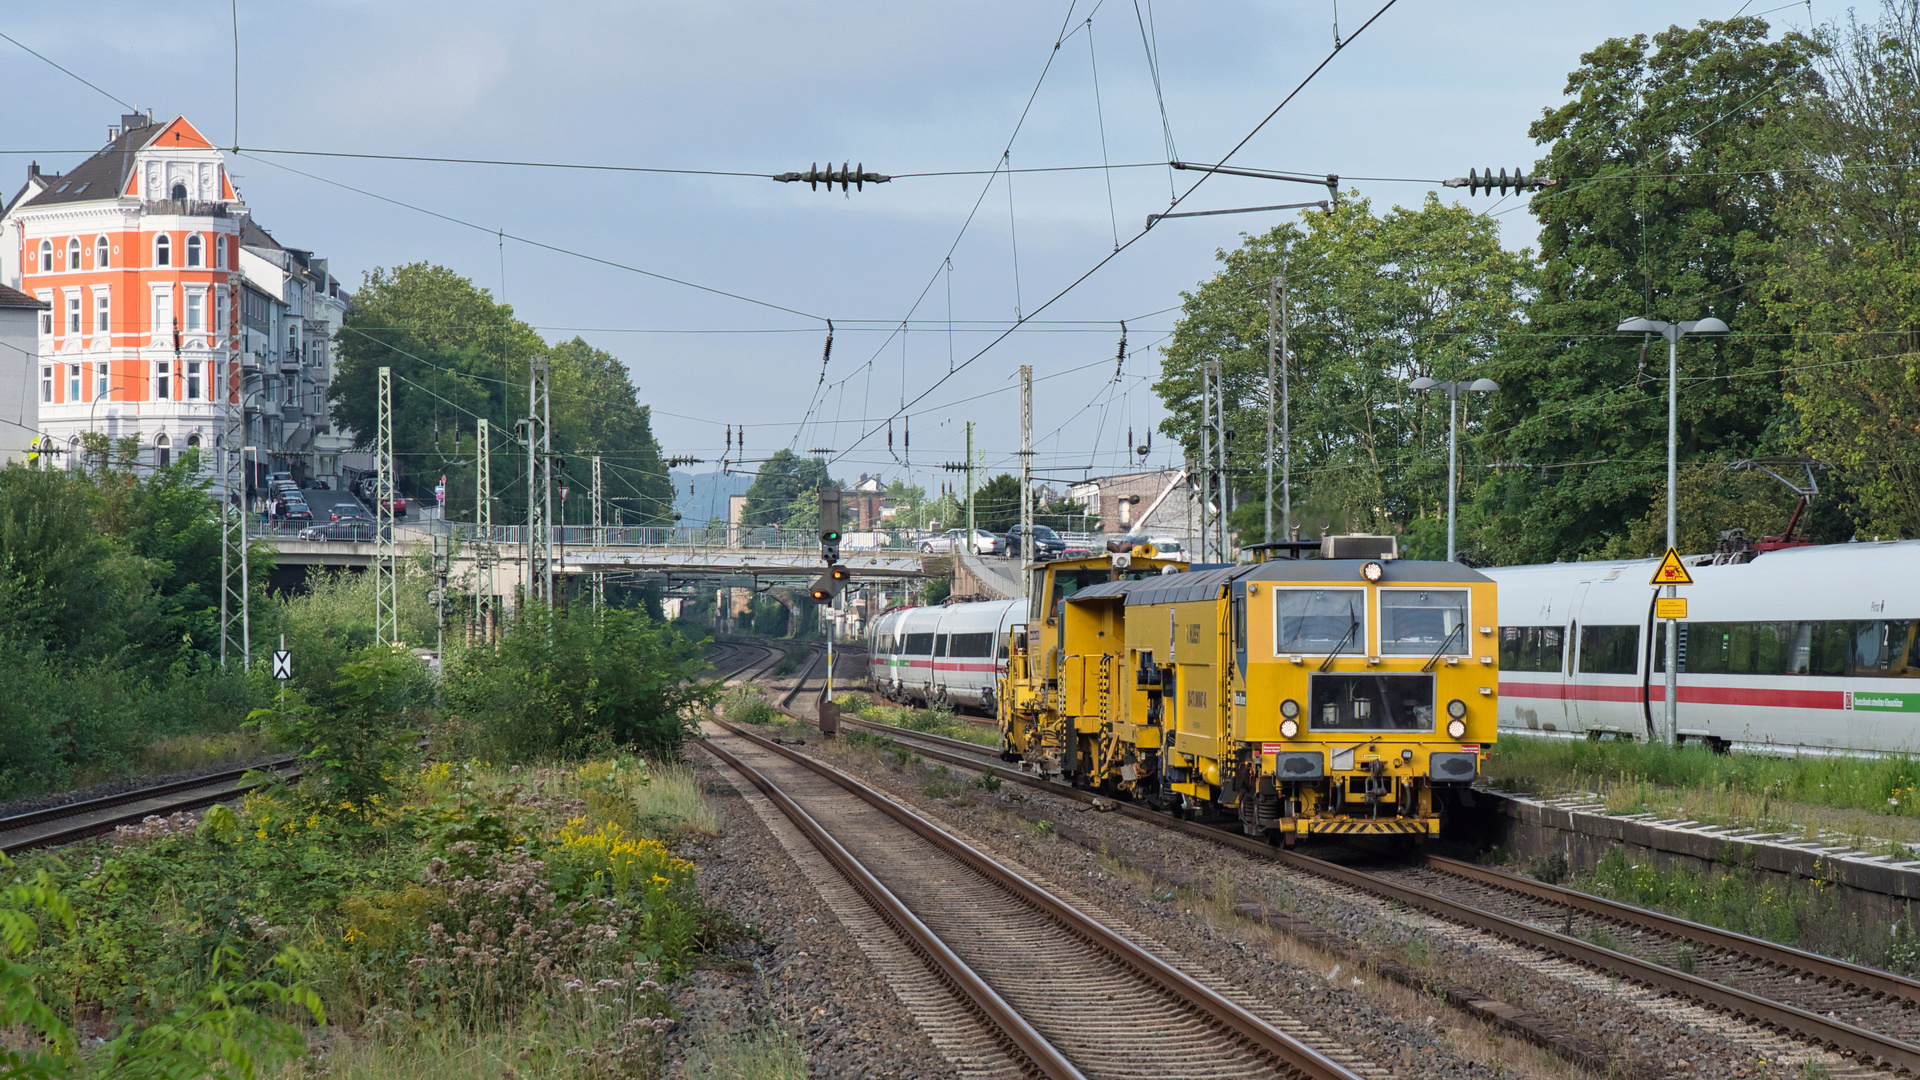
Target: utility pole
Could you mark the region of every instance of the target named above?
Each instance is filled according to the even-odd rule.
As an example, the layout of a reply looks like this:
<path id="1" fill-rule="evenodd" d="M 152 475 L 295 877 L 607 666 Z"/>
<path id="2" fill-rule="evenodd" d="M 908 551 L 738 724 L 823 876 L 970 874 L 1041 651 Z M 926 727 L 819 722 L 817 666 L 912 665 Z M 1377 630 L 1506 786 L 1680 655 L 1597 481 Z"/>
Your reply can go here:
<path id="1" fill-rule="evenodd" d="M 966 545 L 970 551 L 973 545 L 976 525 L 974 498 L 974 421 L 966 421 L 966 467 L 967 531 Z"/>
<path id="2" fill-rule="evenodd" d="M 1295 539 L 1291 513 L 1291 451 L 1290 428 L 1290 354 L 1288 350 L 1288 335 L 1290 320 L 1289 299 L 1285 281 L 1283 277 L 1278 280 L 1280 311 L 1280 345 L 1279 362 L 1281 385 L 1282 501 L 1283 519 L 1282 523 L 1283 539 L 1290 540 Z"/>
<path id="3" fill-rule="evenodd" d="M 1032 560 L 1033 549 L 1032 460 L 1032 365 L 1021 365 L 1021 451 L 1020 523 L 1021 535 L 1020 567 L 1023 596 L 1031 594 L 1029 567 Z"/>
<path id="4" fill-rule="evenodd" d="M 552 559 L 550 472 L 550 434 L 546 420 L 549 413 L 547 356 L 532 357 L 530 365 L 528 415 L 524 423 L 527 449 L 527 602 L 552 605 L 551 563 Z"/>
<path id="5" fill-rule="evenodd" d="M 595 454 L 591 458 L 591 489 L 590 494 L 591 516 L 591 544 L 597 548 L 604 547 L 603 520 L 602 455 Z M 591 573 L 591 607 L 596 613 L 603 607 L 605 571 L 596 570 Z"/>
<path id="6" fill-rule="evenodd" d="M 1228 521 L 1231 510 L 1231 481 L 1228 469 L 1228 451 L 1225 418 L 1224 363 L 1215 360 L 1213 385 L 1215 394 L 1214 413 L 1219 505 L 1215 515 L 1218 561 L 1230 562 Z"/>
<path id="7" fill-rule="evenodd" d="M 1200 490 L 1200 562 L 1217 561 L 1209 556 L 1212 544 L 1213 526 L 1211 473 L 1212 457 L 1212 430 L 1211 419 L 1213 367 L 1210 362 L 1201 365 L 1202 415 L 1200 421 L 1200 449 L 1197 472 Z"/>
<path id="8" fill-rule="evenodd" d="M 397 609 L 397 588 L 398 554 L 394 532 L 393 500 L 396 493 L 392 422 L 392 368 L 384 366 L 378 369 L 378 389 L 375 457 L 376 481 L 375 539 L 376 545 L 373 567 L 375 578 L 376 622 L 376 641 L 389 645 L 400 644 Z"/>
<path id="9" fill-rule="evenodd" d="M 475 619 L 480 636 L 490 642 L 494 639 L 495 605 L 495 554 L 491 512 L 492 494 L 490 462 L 490 422 L 482 417 L 477 423 L 476 462 L 477 495 L 476 510 L 475 565 L 477 583 Z"/>
<path id="10" fill-rule="evenodd" d="M 1266 439 L 1264 459 L 1263 522 L 1263 543 L 1273 543 L 1273 531 L 1273 465 L 1275 446 L 1276 342 L 1278 295 L 1281 280 L 1276 276 L 1270 282 L 1268 297 L 1268 370 L 1266 422 Z"/>
<path id="11" fill-rule="evenodd" d="M 220 664 L 225 670 L 231 650 L 244 668 L 250 667 L 250 586 L 247 561 L 249 508 L 246 499 L 248 484 L 243 450 L 244 435 L 243 380 L 235 377 L 240 366 L 230 352 L 221 380 L 223 411 L 223 432 L 219 442 L 219 466 L 222 476 L 222 580 L 220 610 L 221 631 Z"/>

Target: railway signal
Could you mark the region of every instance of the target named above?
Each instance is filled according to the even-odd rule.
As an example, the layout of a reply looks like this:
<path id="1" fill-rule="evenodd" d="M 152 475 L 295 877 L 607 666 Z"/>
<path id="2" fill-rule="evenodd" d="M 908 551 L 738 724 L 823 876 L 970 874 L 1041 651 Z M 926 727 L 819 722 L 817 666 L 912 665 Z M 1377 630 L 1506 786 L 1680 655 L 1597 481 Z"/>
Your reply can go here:
<path id="1" fill-rule="evenodd" d="M 817 489 L 819 504 L 819 535 L 823 561 L 831 565 L 838 563 L 841 538 L 842 506 L 841 493 L 837 484 L 823 483 Z"/>
<path id="2" fill-rule="evenodd" d="M 836 563 L 828 567 L 828 572 L 815 581 L 810 588 L 810 596 L 816 603 L 831 604 L 846 585 L 850 579 L 850 571 L 843 565 Z"/>

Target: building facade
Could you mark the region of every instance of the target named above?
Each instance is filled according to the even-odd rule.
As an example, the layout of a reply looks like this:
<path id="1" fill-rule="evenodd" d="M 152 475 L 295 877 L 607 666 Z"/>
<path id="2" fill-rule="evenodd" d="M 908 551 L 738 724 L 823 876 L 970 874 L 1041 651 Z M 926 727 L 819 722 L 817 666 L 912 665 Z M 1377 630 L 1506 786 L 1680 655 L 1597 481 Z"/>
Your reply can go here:
<path id="1" fill-rule="evenodd" d="M 38 450 L 37 370 L 39 365 L 38 342 L 41 323 L 51 321 L 50 305 L 4 285 L 0 285 L 0 464 L 26 460 Z"/>
<path id="2" fill-rule="evenodd" d="M 262 468 L 322 476 L 331 336 L 348 299 L 311 253 L 287 251 L 257 227 L 227 172 L 225 157 L 182 116 L 161 123 L 148 113 L 124 115 L 104 148 L 65 174 L 44 174 L 31 165 L 26 184 L 0 212 L 0 282 L 49 305 L 38 334 L 35 392 L 38 428 L 57 462 L 78 463 L 82 435 L 93 431 L 115 441 L 134 436 L 141 466 L 165 466 L 190 447 L 212 451 L 225 437 L 229 403 L 240 412 L 241 445 L 256 447 Z M 257 339 L 248 311 L 264 296 L 270 337 Z"/>

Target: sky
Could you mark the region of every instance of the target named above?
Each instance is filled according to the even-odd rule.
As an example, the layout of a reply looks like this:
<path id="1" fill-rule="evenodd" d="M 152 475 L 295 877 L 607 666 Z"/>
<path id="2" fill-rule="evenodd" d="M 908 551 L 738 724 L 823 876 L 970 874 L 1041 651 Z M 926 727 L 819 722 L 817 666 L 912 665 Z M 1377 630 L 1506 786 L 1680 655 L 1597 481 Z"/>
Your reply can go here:
<path id="1" fill-rule="evenodd" d="M 579 336 L 625 362 L 665 451 L 717 464 L 743 426 L 746 467 L 778 448 L 828 451 L 842 480 L 869 472 L 938 489 L 963 455 L 968 420 L 990 471 L 1017 470 L 1020 364 L 1033 365 L 1036 473 L 1061 481 L 1172 463 L 1175 447 L 1158 436 L 1144 459 L 1133 453 L 1164 414 L 1151 388 L 1183 294 L 1213 275 L 1218 255 L 1295 211 L 1195 217 L 1143 225 L 1201 177 L 1163 163 L 1221 161 L 1240 167 L 1339 176 L 1381 210 L 1439 196 L 1494 215 L 1510 248 L 1531 245 L 1534 226 L 1521 201 L 1438 187 L 1471 168 L 1530 168 L 1539 156 L 1526 127 L 1561 99 L 1567 75 L 1601 41 L 1749 11 L 1783 30 L 1845 15 L 1838 4 L 1724 0 L 1396 0 L 1232 0 L 1186 5 L 1129 0 L 672 4 L 594 0 L 68 2 L 0 12 L 0 32 L 73 72 L 71 76 L 0 40 L 16 103 L 0 120 L 0 188 L 11 197 L 32 161 L 58 172 L 100 146 L 126 105 L 186 116 L 216 144 L 243 148 L 228 164 L 255 219 L 284 244 L 321 254 L 351 288 L 368 269 L 431 261 L 470 277 L 555 342 Z M 1182 202 L 1181 211 L 1263 206 L 1325 197 L 1319 186 L 1215 175 Z M 769 181 L 769 175 L 850 162 L 897 179 L 842 194 Z M 464 158 L 754 174 L 731 176 L 379 160 L 334 154 Z M 1264 120 L 1324 60 L 1326 66 L 1270 120 Z M 989 174 L 998 166 L 1061 171 Z"/>

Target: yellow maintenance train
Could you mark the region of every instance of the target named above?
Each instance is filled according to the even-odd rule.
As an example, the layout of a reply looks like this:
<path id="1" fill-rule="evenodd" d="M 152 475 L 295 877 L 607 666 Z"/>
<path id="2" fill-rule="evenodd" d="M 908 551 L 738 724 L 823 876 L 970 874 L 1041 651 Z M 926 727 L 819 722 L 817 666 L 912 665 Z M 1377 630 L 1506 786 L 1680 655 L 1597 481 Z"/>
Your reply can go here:
<path id="1" fill-rule="evenodd" d="M 1005 757 L 1040 773 L 1193 816 L 1238 818 L 1245 832 L 1288 844 L 1311 834 L 1369 834 L 1422 838 L 1439 833 L 1443 811 L 1478 777 L 1481 756 L 1495 739 L 1498 651 L 1494 581 L 1457 563 L 1400 560 L 1392 537 L 1339 536 L 1255 546 L 1255 563 L 1189 570 L 1144 545 L 1106 555 L 1032 565 L 1027 623 L 1010 637 L 997 705 Z"/>

